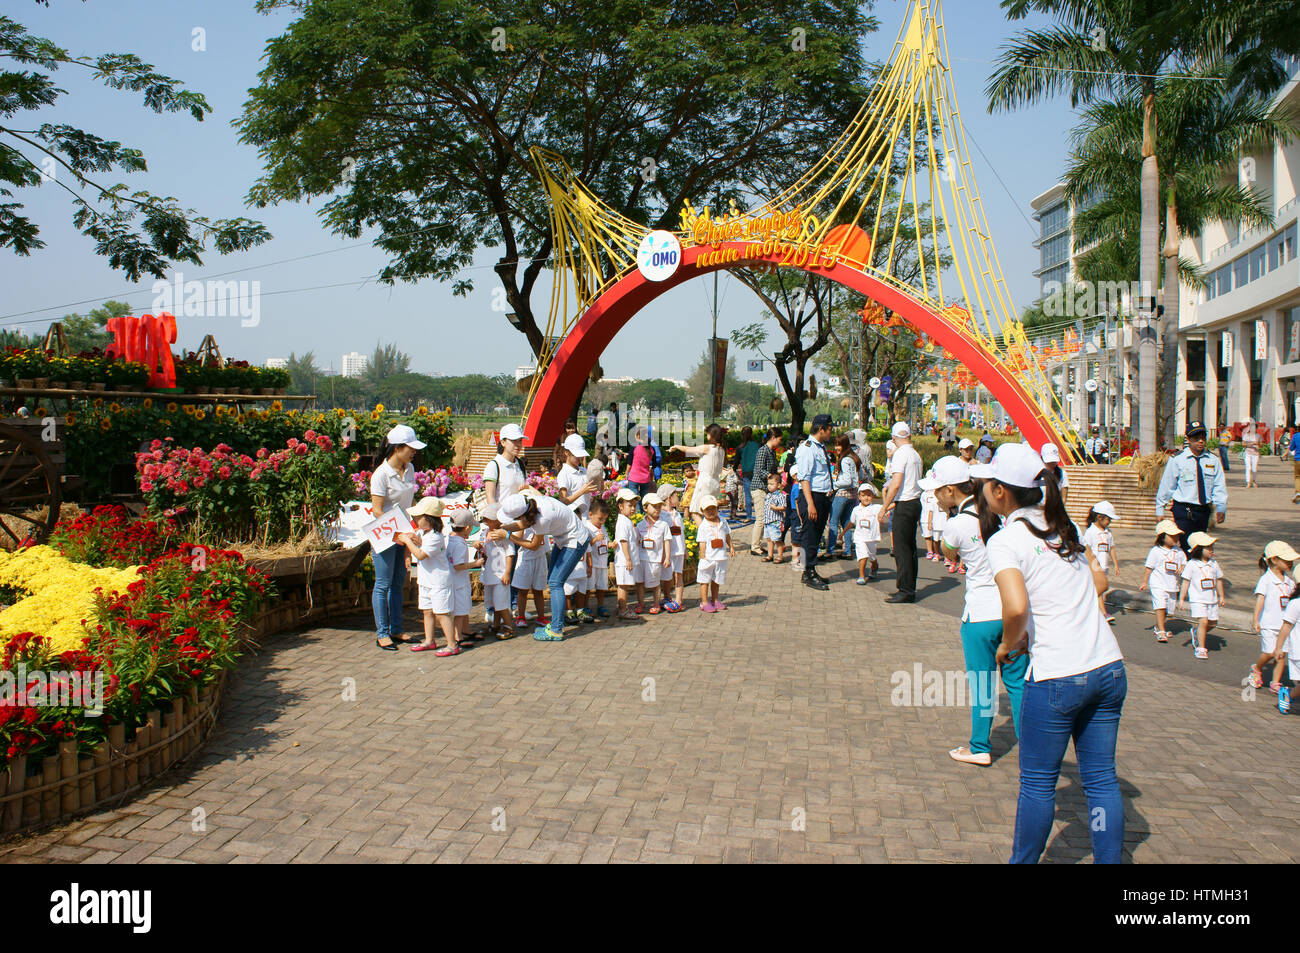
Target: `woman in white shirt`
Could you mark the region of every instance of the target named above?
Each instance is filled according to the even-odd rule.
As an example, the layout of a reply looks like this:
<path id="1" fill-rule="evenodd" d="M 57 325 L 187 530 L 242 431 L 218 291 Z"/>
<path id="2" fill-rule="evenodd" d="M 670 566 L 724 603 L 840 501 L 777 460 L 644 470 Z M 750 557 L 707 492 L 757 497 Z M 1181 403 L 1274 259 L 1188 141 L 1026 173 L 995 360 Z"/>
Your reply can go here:
<path id="1" fill-rule="evenodd" d="M 413 427 L 400 424 L 390 430 L 375 458 L 375 464 L 370 483 L 372 511 L 376 518 L 395 506 L 404 511 L 412 506 L 416 484 L 412 461 L 418 451 L 424 449 L 427 444 L 418 440 Z M 381 552 L 372 552 L 375 575 L 372 597 L 372 607 L 377 633 L 376 643 L 382 650 L 397 651 L 394 639 L 402 640 L 403 591 L 407 574 L 406 547 L 395 545 Z"/>
<path id="2" fill-rule="evenodd" d="M 1128 682 L 1120 648 L 1097 603 L 1097 593 L 1106 583 L 1094 556 L 1080 543 L 1077 529 L 1067 516 L 1056 481 L 1045 473 L 1041 458 L 1027 445 L 1012 442 L 999 448 L 990 463 L 971 467 L 971 477 L 985 480 L 981 505 L 1006 521 L 987 543 L 988 559 L 1002 602 L 1003 635 L 996 657 L 1002 664 L 1028 651 L 1030 661 L 1020 715 L 1020 785 L 1011 862 L 1036 863 L 1044 850 L 1055 816 L 1055 791 L 1064 754 L 1073 736 L 1080 777 L 1086 793 L 1095 863 L 1121 862 L 1125 811 L 1115 769 L 1115 747 Z"/>
<path id="3" fill-rule="evenodd" d="M 1246 486 L 1258 488 L 1258 484 L 1256 480 L 1257 471 L 1260 454 L 1260 438 L 1255 422 L 1249 419 L 1242 435 L 1243 452 Z"/>
<path id="4" fill-rule="evenodd" d="M 499 502 L 519 491 L 526 482 L 526 474 L 522 464 L 524 432 L 518 424 L 508 424 L 500 430 L 500 452 L 485 468 L 483 474 L 483 486 L 486 503 Z"/>
<path id="5" fill-rule="evenodd" d="M 563 625 L 566 603 L 564 584 L 588 548 L 591 538 L 590 527 L 573 509 L 556 499 L 533 495 L 515 494 L 500 504 L 501 527 L 488 536 L 493 539 L 497 533 L 509 533 L 531 528 L 538 534 L 550 536 L 552 541 L 547 581 L 551 600 L 550 624 L 537 628 L 532 638 L 539 641 L 559 641 L 563 639 Z"/>
<path id="6" fill-rule="evenodd" d="M 699 476 L 691 498 L 691 514 L 701 514 L 697 501 L 707 496 L 720 497 L 720 483 L 725 461 L 725 449 L 723 445 L 726 431 L 721 425 L 715 423 L 710 425 L 705 429 L 706 443 L 696 446 L 672 445 L 670 451 L 679 451 L 690 457 L 699 458 L 698 472 Z"/>

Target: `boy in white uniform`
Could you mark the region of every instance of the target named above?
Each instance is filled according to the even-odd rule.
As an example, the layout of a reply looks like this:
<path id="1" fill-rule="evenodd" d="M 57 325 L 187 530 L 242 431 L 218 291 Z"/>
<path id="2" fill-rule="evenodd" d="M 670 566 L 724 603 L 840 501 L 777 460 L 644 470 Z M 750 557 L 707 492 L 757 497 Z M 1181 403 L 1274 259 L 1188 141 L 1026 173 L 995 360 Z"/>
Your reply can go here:
<path id="1" fill-rule="evenodd" d="M 598 621 L 609 616 L 609 611 L 603 604 L 608 578 L 609 543 L 606 533 L 605 524 L 609 509 L 608 504 L 602 499 L 593 499 L 588 510 L 588 522 L 592 538 L 588 549 L 591 559 L 591 570 L 588 576 L 587 587 L 589 613 L 594 606 L 593 619 Z"/>
<path id="2" fill-rule="evenodd" d="M 685 547 L 684 522 L 681 514 L 677 509 L 680 492 L 678 488 L 671 484 L 662 484 L 657 491 L 657 495 L 665 502 L 660 517 L 668 526 L 668 537 L 671 566 L 671 575 L 663 580 L 665 595 L 669 596 L 667 589 L 671 581 L 672 591 L 671 595 L 664 603 L 665 609 L 670 612 L 681 612 L 681 603 L 684 596 L 683 578 Z"/>
<path id="3" fill-rule="evenodd" d="M 616 503 L 619 513 L 616 523 L 615 536 L 615 565 L 618 611 L 618 618 L 622 620 L 634 620 L 644 609 L 644 581 L 639 535 L 631 517 L 635 513 L 638 497 L 634 491 L 623 487 L 616 495 Z M 632 588 L 636 588 L 638 605 L 635 613 L 628 605 L 628 596 Z"/>
<path id="4" fill-rule="evenodd" d="M 506 581 L 509 577 L 511 556 L 508 542 L 490 540 L 485 537 L 479 544 L 479 552 L 484 561 L 481 579 L 483 585 L 485 618 L 490 624 L 490 630 L 503 640 L 514 636 L 510 587 Z M 499 528 L 499 503 L 486 503 L 480 513 L 480 518 L 489 531 Z"/>
<path id="5" fill-rule="evenodd" d="M 856 556 L 859 569 L 858 585 L 866 585 L 869 579 L 875 579 L 878 571 L 877 550 L 881 534 L 880 517 L 882 506 L 876 501 L 877 495 L 874 485 L 865 482 L 858 489 L 858 503 L 851 512 L 845 528 L 841 530 L 841 540 L 846 529 L 852 529 Z M 868 560 L 871 566 L 869 576 L 866 570 Z"/>
<path id="6" fill-rule="evenodd" d="M 718 515 L 718 500 L 712 496 L 705 496 L 699 502 L 703 517 L 697 532 L 697 541 L 699 548 L 699 563 L 697 569 L 697 577 L 701 590 L 701 612 L 715 612 L 728 608 L 719 601 L 719 587 L 725 580 L 728 558 L 734 555 L 734 547 L 728 523 Z"/>
<path id="7" fill-rule="evenodd" d="M 655 493 L 647 493 L 642 498 L 642 507 L 645 517 L 638 527 L 643 564 L 644 587 L 646 592 L 651 595 L 652 603 L 647 614 L 656 615 L 664 611 L 659 590 L 660 583 L 666 574 L 671 578 L 671 560 L 668 547 L 669 529 L 667 521 L 661 519 L 662 499 Z"/>
<path id="8" fill-rule="evenodd" d="M 532 593 L 538 624 L 549 624 L 549 619 L 543 607 L 543 592 L 549 592 L 547 556 L 549 552 L 549 543 L 545 536 L 539 536 L 531 527 L 519 532 L 512 533 L 509 540 L 516 548 L 516 564 L 511 583 L 516 592 L 516 611 L 515 624 L 518 628 L 526 623 L 526 609 L 528 594 Z"/>

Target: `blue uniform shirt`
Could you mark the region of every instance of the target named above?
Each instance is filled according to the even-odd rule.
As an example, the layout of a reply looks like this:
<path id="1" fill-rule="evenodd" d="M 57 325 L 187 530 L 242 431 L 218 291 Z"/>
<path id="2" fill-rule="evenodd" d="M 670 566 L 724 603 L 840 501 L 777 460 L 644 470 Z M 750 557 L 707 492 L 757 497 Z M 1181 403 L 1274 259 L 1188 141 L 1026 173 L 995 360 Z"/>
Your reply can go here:
<path id="1" fill-rule="evenodd" d="M 809 480 L 810 491 L 829 494 L 832 489 L 832 475 L 831 466 L 825 446 L 810 437 L 801 443 L 796 450 L 796 465 L 800 481 Z"/>
<path id="2" fill-rule="evenodd" d="M 1194 505 L 1200 505 L 1196 468 L 1199 462 L 1203 476 L 1207 503 L 1213 505 L 1219 514 L 1226 513 L 1227 499 L 1227 487 L 1222 465 L 1213 453 L 1207 450 L 1198 458 L 1187 448 L 1167 462 L 1156 498 L 1157 514 L 1162 514 L 1171 501 Z"/>

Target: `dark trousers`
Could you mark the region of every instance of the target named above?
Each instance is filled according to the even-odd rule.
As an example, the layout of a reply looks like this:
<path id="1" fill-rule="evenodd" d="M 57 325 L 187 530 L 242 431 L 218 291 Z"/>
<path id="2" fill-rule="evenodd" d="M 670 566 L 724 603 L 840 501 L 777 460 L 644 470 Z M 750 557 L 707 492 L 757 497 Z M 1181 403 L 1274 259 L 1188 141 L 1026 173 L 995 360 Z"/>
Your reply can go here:
<path id="1" fill-rule="evenodd" d="M 1189 535 L 1196 532 L 1204 532 L 1208 531 L 1213 509 L 1212 505 L 1187 504 L 1175 501 L 1172 505 L 1172 513 L 1174 521 L 1182 532 L 1179 541 L 1184 552 L 1190 555 L 1190 547 L 1187 540 Z"/>
<path id="2" fill-rule="evenodd" d="M 893 554 L 896 565 L 897 591 L 903 595 L 915 597 L 918 565 L 917 530 L 920 522 L 921 510 L 921 501 L 918 499 L 895 503 L 892 514 L 892 540 Z"/>
<path id="3" fill-rule="evenodd" d="M 800 534 L 797 540 L 804 550 L 804 572 L 814 571 L 816 563 L 819 544 L 829 517 L 831 505 L 830 494 L 813 491 L 811 495 L 817 514 L 815 519 L 810 518 L 807 507 L 807 501 L 802 491 L 797 498 L 798 515 L 801 525 Z"/>

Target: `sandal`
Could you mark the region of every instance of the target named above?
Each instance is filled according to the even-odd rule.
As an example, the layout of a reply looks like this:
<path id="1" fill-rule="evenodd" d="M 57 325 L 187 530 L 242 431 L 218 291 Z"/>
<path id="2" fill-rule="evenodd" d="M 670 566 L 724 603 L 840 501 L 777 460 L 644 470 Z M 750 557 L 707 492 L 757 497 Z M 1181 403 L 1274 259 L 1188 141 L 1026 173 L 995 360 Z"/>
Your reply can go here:
<path id="1" fill-rule="evenodd" d="M 657 615 L 663 611 L 659 605 L 655 605 L 648 610 L 648 614 L 653 615 Z"/>
<path id="2" fill-rule="evenodd" d="M 516 633 L 513 629 L 506 629 L 504 628 L 496 633 L 498 640 L 503 641 L 514 638 Z"/>
<path id="3" fill-rule="evenodd" d="M 629 609 L 619 613 L 616 617 L 620 620 L 627 621 L 635 621 L 637 618 L 637 614 Z"/>
<path id="4" fill-rule="evenodd" d="M 459 646 L 454 646 L 456 647 L 438 649 L 434 654 L 438 657 L 446 657 L 458 655 L 462 651 Z"/>
<path id="5" fill-rule="evenodd" d="M 764 562 L 770 563 L 773 562 L 773 558 L 770 556 L 764 556 L 762 559 L 763 563 Z"/>
<path id="6" fill-rule="evenodd" d="M 411 646 L 410 651 L 413 652 L 421 652 L 434 650 L 438 649 L 435 643 L 424 643 L 423 642 Z"/>

